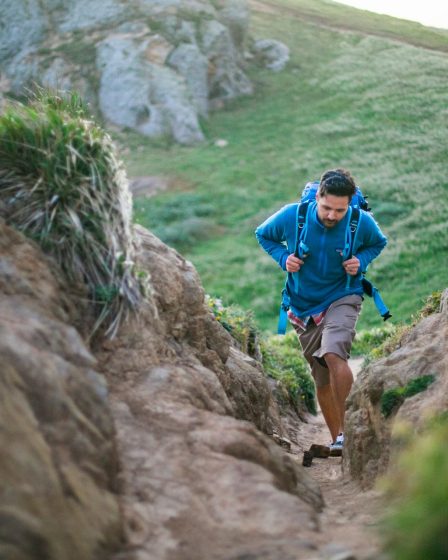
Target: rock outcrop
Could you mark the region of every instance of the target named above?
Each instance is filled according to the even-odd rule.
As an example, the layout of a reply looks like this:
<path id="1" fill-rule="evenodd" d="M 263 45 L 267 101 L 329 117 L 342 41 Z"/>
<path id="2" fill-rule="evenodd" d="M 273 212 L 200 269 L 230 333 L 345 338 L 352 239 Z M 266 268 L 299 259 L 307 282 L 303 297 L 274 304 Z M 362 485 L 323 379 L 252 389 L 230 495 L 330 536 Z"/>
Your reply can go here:
<path id="1" fill-rule="evenodd" d="M 54 0 L 43 2 L 36 0 L 3 0 L 0 15 L 0 69 L 0 89 L 5 93 L 22 96 L 25 88 L 36 82 L 47 87 L 69 90 L 75 89 L 108 121 L 120 127 L 128 127 L 148 136 L 170 138 L 182 144 L 193 144 L 204 140 L 199 117 L 206 117 L 210 109 L 221 106 L 224 101 L 253 93 L 253 87 L 246 74 L 248 41 L 249 12 L 247 0 L 106 0 Z"/>
<path id="2" fill-rule="evenodd" d="M 109 408 L 107 386 L 103 377 L 95 369 L 95 360 L 78 332 L 71 324 L 75 310 L 52 263 L 32 244 L 21 235 L 0 222 L 0 446 L 0 557 L 21 560 L 77 560 L 91 558 L 104 558 L 120 544 L 123 532 L 117 492 L 118 458 L 116 452 L 114 423 Z"/>
<path id="3" fill-rule="evenodd" d="M 283 70 L 289 60 L 289 48 L 284 44 L 277 40 L 263 39 L 255 42 L 252 49 L 257 61 L 269 69 L 277 72 Z"/>
<path id="4" fill-rule="evenodd" d="M 22 559 L 74 560 L 125 559 L 201 559 L 253 557 L 291 559 L 310 547 L 310 539 L 318 527 L 317 513 L 324 504 L 318 487 L 298 463 L 268 436 L 274 431 L 282 434 L 282 425 L 266 379 L 256 362 L 235 348 L 229 335 L 204 306 L 204 294 L 193 266 L 143 228 L 137 228 L 138 268 L 151 274 L 153 290 L 138 315 L 123 325 L 114 341 L 98 341 L 90 351 L 78 331 L 89 318 L 83 293 L 68 291 L 54 263 L 22 235 L 0 223 L 0 279 L 1 379 L 0 435 L 3 452 L 0 461 L 0 556 Z"/>
<path id="5" fill-rule="evenodd" d="M 402 432 L 410 429 L 416 435 L 429 418 L 437 414 L 448 410 L 448 359 L 446 350 L 448 337 L 448 290 L 444 291 L 440 311 L 422 319 L 403 339 L 399 348 L 388 356 L 367 366 L 359 375 L 349 398 L 346 422 L 347 452 L 344 456 L 344 469 L 365 487 L 369 487 L 374 483 L 377 476 L 385 473 L 391 457 L 400 450 Z M 424 391 L 405 399 L 399 408 L 386 418 L 381 411 L 381 399 L 385 391 L 405 387 L 411 382 L 424 376 L 434 376 L 434 382 Z"/>
<path id="6" fill-rule="evenodd" d="M 196 559 L 237 558 L 246 555 L 268 558 L 288 558 L 307 546 L 305 540 L 316 527 L 315 512 L 323 506 L 319 490 L 294 459 L 263 434 L 282 429 L 266 380 L 254 361 L 234 347 L 229 335 L 213 318 L 204 306 L 204 294 L 195 271 L 189 263 L 147 231 L 137 228 L 140 245 L 139 267 L 148 266 L 154 289 L 153 305 L 148 304 L 134 324 L 128 324 L 114 341 L 104 343 L 95 353 L 109 382 L 122 464 L 121 482 L 124 502 L 128 548 L 116 558 Z"/>

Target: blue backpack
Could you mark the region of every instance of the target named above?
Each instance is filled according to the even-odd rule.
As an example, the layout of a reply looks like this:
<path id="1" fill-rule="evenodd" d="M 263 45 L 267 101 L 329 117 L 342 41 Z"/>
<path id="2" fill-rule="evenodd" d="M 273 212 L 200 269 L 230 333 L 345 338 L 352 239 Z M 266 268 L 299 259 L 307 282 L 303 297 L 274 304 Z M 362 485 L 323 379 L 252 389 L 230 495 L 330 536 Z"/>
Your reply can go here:
<path id="1" fill-rule="evenodd" d="M 306 244 L 306 240 L 308 216 L 308 211 L 311 203 L 315 201 L 319 185 L 319 182 L 310 182 L 305 185 L 297 211 L 297 231 L 294 255 L 302 260 L 308 254 L 309 250 Z M 350 259 L 353 255 L 353 248 L 355 243 L 360 217 L 360 211 L 362 210 L 370 212 L 372 210 L 368 207 L 367 196 L 363 195 L 360 187 L 356 186 L 356 190 L 351 200 L 349 208 L 349 218 L 346 230 L 345 239 L 345 245 L 343 253 L 344 260 Z M 377 308 L 384 321 L 388 319 L 392 316 L 383 301 L 378 290 L 370 281 L 366 279 L 362 270 L 362 285 L 364 292 L 367 296 L 372 297 Z M 286 282 L 285 287 L 282 293 L 282 302 L 280 312 L 278 327 L 278 334 L 285 334 L 287 325 L 287 312 L 289 309 L 289 297 L 286 290 Z M 299 272 L 294 273 L 287 273 L 292 275 L 294 286 L 294 291 L 297 293 L 299 289 Z M 351 277 L 347 275 L 347 290 L 351 281 Z"/>
<path id="2" fill-rule="evenodd" d="M 368 207 L 367 196 L 364 196 L 359 186 L 356 186 L 355 194 L 352 197 L 350 204 L 351 208 L 357 208 L 366 211 L 371 212 L 371 208 Z M 314 182 L 308 182 L 305 186 L 302 193 L 300 201 L 301 203 L 306 202 L 315 201 L 319 186 L 319 180 Z"/>

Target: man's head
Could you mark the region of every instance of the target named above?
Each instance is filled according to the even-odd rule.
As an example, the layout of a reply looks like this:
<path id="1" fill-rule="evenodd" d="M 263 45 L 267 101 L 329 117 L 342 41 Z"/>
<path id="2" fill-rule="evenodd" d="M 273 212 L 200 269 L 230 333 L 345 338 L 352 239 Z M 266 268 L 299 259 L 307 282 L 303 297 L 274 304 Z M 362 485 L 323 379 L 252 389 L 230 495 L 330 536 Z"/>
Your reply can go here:
<path id="1" fill-rule="evenodd" d="M 327 227 L 332 227 L 342 220 L 347 212 L 352 196 L 355 194 L 356 186 L 353 178 L 349 172 L 343 169 L 328 170 L 322 175 L 316 197 L 317 203 L 318 216 L 321 222 Z"/>

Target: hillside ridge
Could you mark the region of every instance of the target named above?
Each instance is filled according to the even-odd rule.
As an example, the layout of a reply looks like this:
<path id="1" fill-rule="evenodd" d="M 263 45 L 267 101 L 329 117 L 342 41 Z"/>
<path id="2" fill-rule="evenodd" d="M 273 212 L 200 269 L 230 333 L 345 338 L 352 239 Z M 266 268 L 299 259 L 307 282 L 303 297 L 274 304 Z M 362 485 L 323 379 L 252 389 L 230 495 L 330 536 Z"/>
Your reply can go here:
<path id="1" fill-rule="evenodd" d="M 337 9 L 361 12 L 364 22 L 360 22 L 356 25 L 348 21 L 344 22 L 333 19 L 327 15 L 327 11 L 320 12 L 318 8 L 307 8 L 299 5 L 293 6 L 267 0 L 249 0 L 249 4 L 253 10 L 260 11 L 267 8 L 275 12 L 287 13 L 306 22 L 310 22 L 321 27 L 325 27 L 343 32 L 355 32 L 394 40 L 421 48 L 443 52 L 448 52 L 448 30 L 433 28 L 416 22 L 382 14 L 376 14 L 367 10 L 358 9 L 354 7 L 338 4 Z M 396 22 L 390 20 L 397 20 L 403 26 L 409 26 L 408 34 L 404 35 L 395 29 L 381 28 L 374 29 L 370 28 L 368 23 L 371 19 L 373 25 L 380 22 L 386 27 L 393 26 Z M 423 37 L 417 37 L 412 33 L 416 31 L 423 32 Z M 327 2 L 324 7 L 329 7 Z"/>

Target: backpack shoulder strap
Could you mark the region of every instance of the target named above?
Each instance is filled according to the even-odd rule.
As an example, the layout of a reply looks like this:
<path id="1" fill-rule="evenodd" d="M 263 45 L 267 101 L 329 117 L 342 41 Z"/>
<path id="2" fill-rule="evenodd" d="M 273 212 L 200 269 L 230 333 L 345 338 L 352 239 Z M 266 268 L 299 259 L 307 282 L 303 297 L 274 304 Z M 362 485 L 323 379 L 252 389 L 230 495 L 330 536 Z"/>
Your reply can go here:
<path id="1" fill-rule="evenodd" d="M 295 246 L 294 255 L 299 258 L 303 258 L 309 250 L 305 243 L 306 236 L 308 223 L 308 213 L 310 205 L 312 201 L 308 200 L 309 201 L 299 202 L 297 211 L 296 238 Z"/>
<path id="2" fill-rule="evenodd" d="M 348 258 L 353 258 L 353 250 L 357 234 L 359 224 L 361 215 L 360 209 L 357 207 L 353 207 L 352 210 L 348 226 L 350 235 Z"/>

